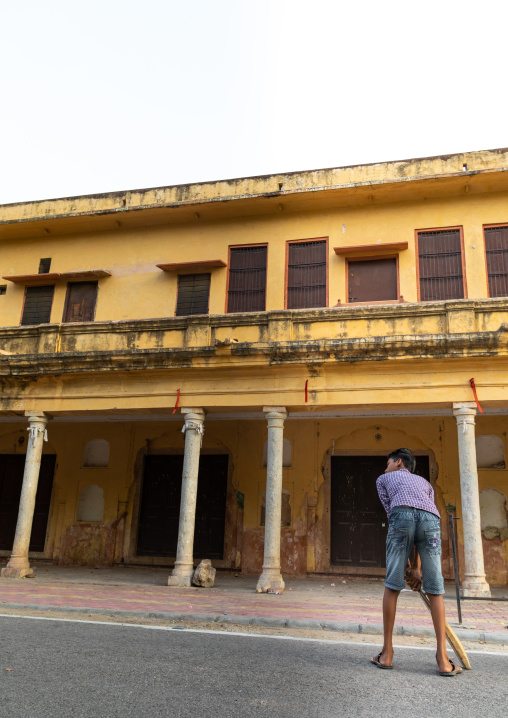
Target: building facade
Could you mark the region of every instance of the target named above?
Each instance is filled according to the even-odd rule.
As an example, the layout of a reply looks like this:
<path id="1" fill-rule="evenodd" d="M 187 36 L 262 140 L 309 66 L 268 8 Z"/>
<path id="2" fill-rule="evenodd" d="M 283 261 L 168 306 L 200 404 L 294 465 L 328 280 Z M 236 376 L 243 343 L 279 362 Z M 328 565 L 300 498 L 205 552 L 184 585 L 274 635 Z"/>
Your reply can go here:
<path id="1" fill-rule="evenodd" d="M 187 585 L 194 562 L 209 557 L 216 567 L 259 575 L 259 590 L 283 586 L 282 574 L 341 573 L 383 575 L 387 521 L 374 489 L 389 450 L 407 445 L 417 455 L 417 471 L 431 481 L 442 518 L 444 575 L 453 576 L 448 513 L 458 515 L 459 567 L 466 595 L 489 595 L 490 586 L 508 583 L 507 471 L 508 387 L 508 149 L 404 161 L 0 206 L 0 384 L 0 548 L 4 577 L 26 575 L 32 558 L 82 565 L 145 564 L 168 566 L 170 585 Z"/>

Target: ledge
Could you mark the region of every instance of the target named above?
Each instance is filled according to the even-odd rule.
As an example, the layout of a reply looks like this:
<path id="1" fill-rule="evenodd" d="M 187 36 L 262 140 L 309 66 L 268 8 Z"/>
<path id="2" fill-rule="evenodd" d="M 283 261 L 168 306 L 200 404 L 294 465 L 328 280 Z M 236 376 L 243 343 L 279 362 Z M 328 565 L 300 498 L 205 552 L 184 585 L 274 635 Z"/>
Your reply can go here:
<path id="1" fill-rule="evenodd" d="M 94 270 L 81 270 L 59 273 L 48 273 L 24 275 L 19 275 L 3 276 L 2 279 L 18 284 L 23 284 L 29 286 L 45 285 L 49 283 L 61 280 L 78 279 L 97 279 L 111 276 L 111 272 L 104 269 L 96 269 Z"/>
<path id="2" fill-rule="evenodd" d="M 388 252 L 393 253 L 397 253 L 408 249 L 408 242 L 396 242 L 392 243 L 375 244 L 339 247 L 334 247 L 334 251 L 337 255 L 350 256 L 361 254 L 378 255 Z"/>
<path id="3" fill-rule="evenodd" d="M 156 264 L 157 267 L 162 270 L 167 272 L 176 271 L 190 271 L 203 272 L 208 269 L 217 268 L 222 268 L 227 266 L 226 262 L 217 258 L 216 260 L 207 260 L 190 262 L 172 263 L 165 263 Z"/>

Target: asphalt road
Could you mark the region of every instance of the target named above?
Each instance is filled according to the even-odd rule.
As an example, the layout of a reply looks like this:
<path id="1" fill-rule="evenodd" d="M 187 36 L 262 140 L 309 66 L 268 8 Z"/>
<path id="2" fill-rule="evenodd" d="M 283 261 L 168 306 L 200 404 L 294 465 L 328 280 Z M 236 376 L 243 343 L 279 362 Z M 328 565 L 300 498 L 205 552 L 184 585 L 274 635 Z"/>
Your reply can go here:
<path id="1" fill-rule="evenodd" d="M 505 713 L 508 655 L 470 655 L 473 670 L 454 678 L 441 678 L 436 673 L 432 651 L 403 647 L 396 652 L 397 669 L 385 672 L 368 663 L 376 649 L 367 645 L 310 641 L 174 630 L 155 630 L 137 626 L 0 617 L 0 718 L 146 718 L 259 717 L 297 718 L 339 716 L 370 718 L 380 716 L 421 718 L 478 716 L 495 718 Z"/>

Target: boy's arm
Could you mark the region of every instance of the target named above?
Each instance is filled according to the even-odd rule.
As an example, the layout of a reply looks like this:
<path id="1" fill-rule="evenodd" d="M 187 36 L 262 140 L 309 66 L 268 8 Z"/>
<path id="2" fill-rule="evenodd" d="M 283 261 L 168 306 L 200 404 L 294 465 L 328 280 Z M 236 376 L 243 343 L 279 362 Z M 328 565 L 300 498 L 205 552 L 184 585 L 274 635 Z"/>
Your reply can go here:
<path id="1" fill-rule="evenodd" d="M 417 549 L 415 545 L 414 550 L 414 557 L 413 561 L 412 566 L 408 567 L 407 582 L 410 587 L 413 591 L 420 591 L 422 587 L 421 560 Z"/>
<path id="2" fill-rule="evenodd" d="M 381 475 L 376 482 L 376 486 L 378 493 L 379 498 L 388 516 L 389 510 L 390 505 L 389 498 L 388 494 L 383 482 L 384 476 L 385 475 Z"/>

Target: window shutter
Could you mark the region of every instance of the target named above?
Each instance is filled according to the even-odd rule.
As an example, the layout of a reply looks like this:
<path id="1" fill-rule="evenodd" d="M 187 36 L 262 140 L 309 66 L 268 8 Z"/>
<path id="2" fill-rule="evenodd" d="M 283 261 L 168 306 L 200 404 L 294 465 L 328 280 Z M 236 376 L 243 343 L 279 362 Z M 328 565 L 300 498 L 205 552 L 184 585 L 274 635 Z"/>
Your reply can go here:
<path id="1" fill-rule="evenodd" d="M 209 301 L 210 273 L 204 273 L 202 274 L 196 274 L 180 275 L 178 278 L 178 292 L 177 299 L 176 316 L 181 316 L 199 314 L 207 314 Z"/>
<path id="2" fill-rule="evenodd" d="M 420 301 L 432 301 L 464 298 L 464 290 L 460 230 L 437 230 L 439 231 L 418 232 L 419 275 Z"/>
<path id="3" fill-rule="evenodd" d="M 290 309 L 325 307 L 327 302 L 326 295 L 326 239 L 306 242 L 293 242 L 288 244 L 287 308 Z"/>
<path id="4" fill-rule="evenodd" d="M 64 318 L 63 322 L 85 322 L 94 321 L 98 283 L 96 282 L 76 282 L 74 283 L 69 283 L 67 289 L 66 306 Z"/>
<path id="5" fill-rule="evenodd" d="M 395 258 L 385 258 L 372 260 L 352 261 L 348 262 L 348 302 L 352 303 L 361 302 L 390 301 L 397 300 L 397 263 Z"/>
<path id="6" fill-rule="evenodd" d="M 266 302 L 266 281 L 267 245 L 257 246 L 230 248 L 228 299 L 228 313 L 264 311 Z"/>
<path id="7" fill-rule="evenodd" d="M 35 286 L 26 288 L 25 299 L 22 318 L 21 325 L 33 325 L 49 323 L 54 291 L 54 285 L 46 286 Z"/>
<path id="8" fill-rule="evenodd" d="M 485 229 L 485 239 L 488 279 L 489 297 L 501 297 L 508 296 L 508 226 L 502 227 L 493 227 Z"/>

